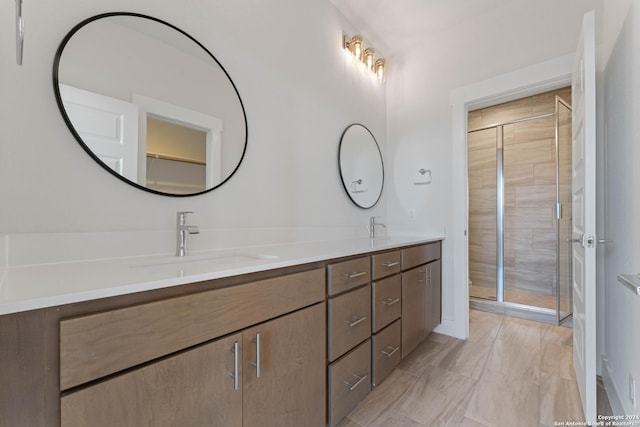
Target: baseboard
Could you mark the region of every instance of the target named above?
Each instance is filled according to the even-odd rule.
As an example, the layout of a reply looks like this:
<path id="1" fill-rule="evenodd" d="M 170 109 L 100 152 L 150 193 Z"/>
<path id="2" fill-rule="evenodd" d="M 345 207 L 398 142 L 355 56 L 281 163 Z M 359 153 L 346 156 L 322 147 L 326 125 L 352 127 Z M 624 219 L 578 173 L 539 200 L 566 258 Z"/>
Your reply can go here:
<path id="1" fill-rule="evenodd" d="M 605 388 L 610 405 L 612 410 L 615 415 L 620 415 L 627 414 L 619 394 L 612 379 L 612 373 L 608 361 L 605 357 L 602 357 L 602 377 Z"/>

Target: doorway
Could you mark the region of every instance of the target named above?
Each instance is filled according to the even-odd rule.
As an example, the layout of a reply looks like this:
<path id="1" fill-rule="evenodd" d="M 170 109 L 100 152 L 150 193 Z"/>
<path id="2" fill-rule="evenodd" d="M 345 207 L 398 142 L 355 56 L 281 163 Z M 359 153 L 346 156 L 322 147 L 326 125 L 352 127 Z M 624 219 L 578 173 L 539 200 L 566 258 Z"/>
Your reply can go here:
<path id="1" fill-rule="evenodd" d="M 571 315 L 571 109 L 567 100 L 571 100 L 571 89 L 568 87 L 469 112 L 467 129 L 469 248 L 469 291 L 471 307 L 553 323 L 560 323 Z"/>

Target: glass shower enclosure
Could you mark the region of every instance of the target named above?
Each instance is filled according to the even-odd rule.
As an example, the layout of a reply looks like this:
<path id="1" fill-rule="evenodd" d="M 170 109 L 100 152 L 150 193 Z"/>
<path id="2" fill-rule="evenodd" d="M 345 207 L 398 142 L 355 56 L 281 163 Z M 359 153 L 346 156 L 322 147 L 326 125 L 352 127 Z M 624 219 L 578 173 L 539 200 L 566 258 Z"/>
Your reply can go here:
<path id="1" fill-rule="evenodd" d="M 568 103 L 555 95 L 555 111 L 482 126 L 468 132 L 469 244 L 469 265 L 470 293 L 472 303 L 490 301 L 490 311 L 530 313 L 532 318 L 559 323 L 571 315 L 571 244 L 567 241 L 571 235 L 571 110 Z"/>

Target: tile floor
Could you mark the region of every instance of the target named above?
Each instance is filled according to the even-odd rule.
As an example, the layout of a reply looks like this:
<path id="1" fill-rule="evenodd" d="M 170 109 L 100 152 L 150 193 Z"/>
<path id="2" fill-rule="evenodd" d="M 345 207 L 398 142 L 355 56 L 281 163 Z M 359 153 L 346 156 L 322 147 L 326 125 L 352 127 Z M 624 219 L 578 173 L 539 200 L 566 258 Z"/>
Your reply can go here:
<path id="1" fill-rule="evenodd" d="M 466 341 L 433 333 L 425 342 L 402 362 L 396 370 L 368 395 L 352 413 L 340 423 L 339 427 L 386 426 L 393 427 L 449 426 L 476 427 L 554 426 L 554 421 L 580 421 L 584 419 L 572 365 L 572 329 L 474 310 L 470 310 L 470 338 Z"/>

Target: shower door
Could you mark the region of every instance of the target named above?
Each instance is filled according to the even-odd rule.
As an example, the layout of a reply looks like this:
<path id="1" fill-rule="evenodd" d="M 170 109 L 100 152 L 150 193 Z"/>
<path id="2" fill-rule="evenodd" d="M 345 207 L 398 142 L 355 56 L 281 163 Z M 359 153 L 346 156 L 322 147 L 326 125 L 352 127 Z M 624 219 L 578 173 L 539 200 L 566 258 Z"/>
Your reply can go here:
<path id="1" fill-rule="evenodd" d="M 552 310 L 556 310 L 556 256 L 557 252 L 556 219 L 557 178 L 556 163 L 555 114 L 547 114 L 505 125 L 503 130 L 504 138 L 504 265 L 505 301 L 512 303 Z"/>
<path id="2" fill-rule="evenodd" d="M 556 129 L 557 151 L 558 190 L 557 201 L 558 205 L 557 210 L 558 223 L 557 228 L 557 266 L 557 303 L 558 323 L 562 322 L 572 314 L 572 252 L 573 246 L 571 242 L 572 233 L 572 111 L 568 103 L 556 95 Z"/>
<path id="3" fill-rule="evenodd" d="M 556 94 L 545 94 L 536 99 L 546 99 L 544 107 L 534 106 L 530 111 L 542 113 L 473 129 L 468 132 L 469 264 L 470 296 L 500 303 L 505 307 L 542 313 L 551 321 L 559 323 L 571 314 L 571 244 L 566 240 L 571 238 L 571 107 Z"/>

